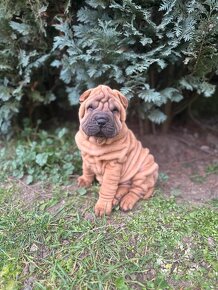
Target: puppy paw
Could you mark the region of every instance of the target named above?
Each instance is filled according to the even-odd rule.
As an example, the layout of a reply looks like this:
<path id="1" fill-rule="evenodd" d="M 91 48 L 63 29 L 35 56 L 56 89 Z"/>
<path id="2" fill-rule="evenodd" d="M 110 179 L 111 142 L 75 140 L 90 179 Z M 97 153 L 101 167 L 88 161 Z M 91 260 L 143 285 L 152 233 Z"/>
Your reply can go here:
<path id="1" fill-rule="evenodd" d="M 120 188 L 119 186 L 116 192 L 116 194 L 112 202 L 113 206 L 117 206 L 122 198 L 128 193 L 129 189 L 130 188 L 120 186 Z"/>
<path id="2" fill-rule="evenodd" d="M 122 199 L 120 203 L 120 208 L 124 211 L 128 211 L 132 209 L 136 203 L 140 198 L 141 197 L 139 197 L 133 193 L 129 192 L 129 193 L 125 195 Z"/>
<path id="3" fill-rule="evenodd" d="M 95 214 L 96 216 L 100 216 L 100 217 L 104 215 L 110 215 L 110 214 L 112 210 L 112 201 L 108 201 L 100 199 L 99 199 L 96 204 L 95 207 Z"/>
<path id="4" fill-rule="evenodd" d="M 91 186 L 92 182 L 92 180 L 87 178 L 86 179 L 83 175 L 81 176 L 77 179 L 77 183 L 79 187 L 87 187 Z"/>

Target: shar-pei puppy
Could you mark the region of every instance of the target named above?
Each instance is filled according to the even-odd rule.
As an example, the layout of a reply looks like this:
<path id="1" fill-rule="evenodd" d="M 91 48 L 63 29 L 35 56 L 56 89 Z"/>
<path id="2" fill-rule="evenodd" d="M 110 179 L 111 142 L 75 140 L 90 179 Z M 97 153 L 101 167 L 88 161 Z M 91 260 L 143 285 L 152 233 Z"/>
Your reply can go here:
<path id="1" fill-rule="evenodd" d="M 113 207 L 119 204 L 120 208 L 125 211 L 131 210 L 138 200 L 148 198 L 152 195 L 158 175 L 158 166 L 153 157 L 147 148 L 143 148 L 141 144 L 136 138 L 131 130 L 127 126 L 125 122 L 126 118 L 126 111 L 128 104 L 127 98 L 118 91 L 104 85 L 99 85 L 98 87 L 85 91 L 80 97 L 80 106 L 79 113 L 80 127 L 75 137 L 76 143 L 81 152 L 83 163 L 83 174 L 78 179 L 78 185 L 84 187 L 89 187 L 92 183 L 95 176 L 100 184 L 99 198 L 95 206 L 95 213 L 97 216 L 110 215 Z"/>

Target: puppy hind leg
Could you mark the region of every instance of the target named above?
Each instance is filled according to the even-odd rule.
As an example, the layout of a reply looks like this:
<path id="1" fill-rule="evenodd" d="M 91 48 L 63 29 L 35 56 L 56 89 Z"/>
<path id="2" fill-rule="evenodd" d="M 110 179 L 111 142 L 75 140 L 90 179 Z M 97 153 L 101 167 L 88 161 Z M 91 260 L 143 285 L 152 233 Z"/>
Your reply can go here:
<path id="1" fill-rule="evenodd" d="M 154 189 L 154 187 L 150 187 L 150 188 L 146 190 L 146 192 L 141 189 L 141 188 L 136 190 L 136 188 L 134 188 L 130 189 L 129 193 L 126 194 L 122 199 L 120 203 L 120 206 L 122 210 L 127 211 L 132 209 L 137 202 L 138 201 L 141 199 L 147 199 L 151 197 L 153 193 Z"/>
<path id="2" fill-rule="evenodd" d="M 141 194 L 139 194 L 135 192 L 130 190 L 122 199 L 120 203 L 120 207 L 123 211 L 127 211 L 132 209 L 137 202 L 138 200 L 142 199 L 142 198 Z"/>
<path id="3" fill-rule="evenodd" d="M 148 192 L 148 190 L 150 195 L 149 187 L 149 183 L 144 173 L 145 172 L 138 172 L 134 177 L 132 180 L 132 184 L 128 194 L 125 195 L 122 199 L 120 203 L 120 206 L 122 210 L 127 211 L 132 209 L 138 200 L 143 199 Z"/>
<path id="4" fill-rule="evenodd" d="M 144 193 L 143 199 L 147 199 L 151 197 L 152 196 L 154 191 L 154 187 L 151 187 L 153 188 L 149 188 L 146 193 L 145 195 Z"/>
<path id="5" fill-rule="evenodd" d="M 147 181 L 146 179 L 148 189 L 146 190 L 144 195 L 143 198 L 143 199 L 147 199 L 151 197 L 153 195 L 154 189 L 155 184 L 158 178 L 158 171 L 156 171 L 148 177 L 147 176 Z"/>
<path id="6" fill-rule="evenodd" d="M 113 206 L 117 206 L 122 198 L 129 192 L 129 187 L 125 186 L 119 186 L 116 192 L 116 194 L 113 200 Z"/>

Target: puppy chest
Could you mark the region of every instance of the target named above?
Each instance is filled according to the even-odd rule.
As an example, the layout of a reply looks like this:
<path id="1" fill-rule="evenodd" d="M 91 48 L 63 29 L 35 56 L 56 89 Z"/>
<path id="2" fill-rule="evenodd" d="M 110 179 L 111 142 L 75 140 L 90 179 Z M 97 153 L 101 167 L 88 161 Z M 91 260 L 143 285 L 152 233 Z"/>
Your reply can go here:
<path id="1" fill-rule="evenodd" d="M 104 175 L 105 167 L 105 162 L 101 161 L 102 160 L 98 160 L 98 158 L 94 156 L 90 156 L 86 159 L 88 167 L 95 173 L 95 175 L 99 176 L 103 176 Z"/>

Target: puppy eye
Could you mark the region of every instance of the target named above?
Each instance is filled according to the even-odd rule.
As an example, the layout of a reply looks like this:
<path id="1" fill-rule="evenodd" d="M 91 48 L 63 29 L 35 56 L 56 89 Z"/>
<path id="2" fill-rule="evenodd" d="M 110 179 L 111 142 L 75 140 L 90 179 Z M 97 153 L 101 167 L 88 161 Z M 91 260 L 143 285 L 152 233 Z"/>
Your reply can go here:
<path id="1" fill-rule="evenodd" d="M 115 107 L 112 111 L 114 113 L 119 112 L 118 108 Z"/>
<path id="2" fill-rule="evenodd" d="M 93 106 L 91 104 L 87 107 L 88 111 L 89 109 L 92 110 L 93 110 Z"/>

